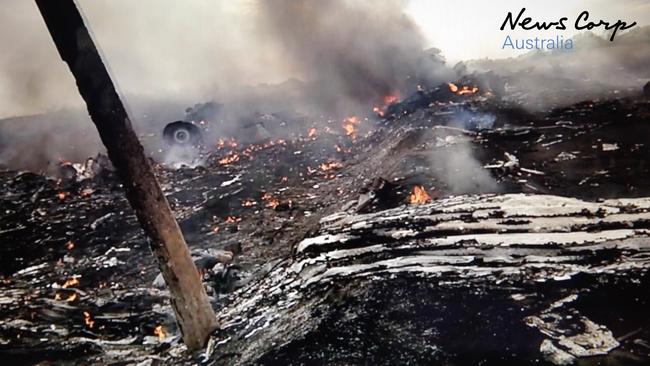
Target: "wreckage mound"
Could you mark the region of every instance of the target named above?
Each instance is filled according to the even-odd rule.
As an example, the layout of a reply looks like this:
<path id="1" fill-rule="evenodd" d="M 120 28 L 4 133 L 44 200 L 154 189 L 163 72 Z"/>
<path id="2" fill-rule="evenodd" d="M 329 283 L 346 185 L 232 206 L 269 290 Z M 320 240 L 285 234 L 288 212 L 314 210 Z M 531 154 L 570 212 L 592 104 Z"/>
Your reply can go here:
<path id="1" fill-rule="evenodd" d="M 613 359 L 621 357 L 631 364 L 643 364 L 632 355 L 643 350 L 635 343 L 620 344 L 626 337 L 615 338 L 610 328 L 623 333 L 648 334 L 646 329 L 637 330 L 638 322 L 643 321 L 636 312 L 648 304 L 650 297 L 638 293 L 649 283 L 647 274 L 650 227 L 650 202 L 647 198 L 614 200 L 596 203 L 562 197 L 514 194 L 510 195 L 463 196 L 439 200 L 427 205 L 405 206 L 369 214 L 337 213 L 322 219 L 317 235 L 304 240 L 298 245 L 295 257 L 278 265 L 260 282 L 238 294 L 238 299 L 220 315 L 223 326 L 215 335 L 213 352 L 216 360 L 238 363 L 279 363 L 298 364 L 309 361 L 348 364 L 369 360 L 381 364 L 407 363 L 464 364 L 537 364 L 542 359 L 550 363 L 574 362 L 578 357 L 597 356 Z M 630 310 L 629 317 L 613 319 L 597 304 L 613 294 L 617 295 L 617 304 Z M 622 355 L 607 355 L 615 348 L 623 350 Z"/>

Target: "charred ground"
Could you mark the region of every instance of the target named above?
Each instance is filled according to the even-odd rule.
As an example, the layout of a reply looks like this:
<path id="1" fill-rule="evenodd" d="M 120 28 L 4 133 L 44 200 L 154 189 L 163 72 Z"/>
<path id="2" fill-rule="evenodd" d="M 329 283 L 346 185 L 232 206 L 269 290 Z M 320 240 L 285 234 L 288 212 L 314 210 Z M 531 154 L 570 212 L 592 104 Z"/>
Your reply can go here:
<path id="1" fill-rule="evenodd" d="M 241 145 L 232 140 L 214 141 L 201 166 L 174 168 L 156 164 L 157 174 L 205 279 L 216 308 L 225 314 L 288 258 L 300 258 L 295 248 L 303 239 L 320 234 L 322 217 L 342 211 L 354 214 L 373 213 L 408 206 L 415 187 L 422 187 L 432 201 L 456 195 L 487 193 L 529 193 L 576 197 L 587 201 L 650 196 L 647 167 L 650 102 L 635 90 L 624 91 L 565 107 L 527 113 L 515 99 L 499 98 L 483 91 L 460 96 L 444 84 L 389 107 L 381 118 L 281 120 L 290 127 L 285 137 Z M 179 363 L 202 359 L 202 355 L 186 356 L 178 343 L 166 293 L 155 280 L 158 272 L 145 239 L 109 165 L 100 157 L 74 169 L 63 163 L 61 176 L 54 178 L 23 171 L 3 171 L 0 176 L 4 194 L 1 199 L 0 250 L 2 281 L 0 289 L 0 357 L 15 364 L 53 363 Z M 588 290 L 579 299 L 580 312 L 612 330 L 622 346 L 606 359 L 613 364 L 645 363 L 649 356 L 650 329 L 641 311 L 649 301 L 642 293 L 648 279 L 644 269 L 637 272 L 580 275 L 561 285 L 514 282 L 505 287 L 477 279 L 461 286 L 445 287 L 419 277 L 399 276 L 369 282 L 353 279 L 333 283 L 332 289 L 312 290 L 315 295 L 301 304 L 304 324 L 286 324 L 294 333 L 272 350 L 255 339 L 242 336 L 213 352 L 206 362 L 282 363 L 297 364 L 328 361 L 344 364 L 366 361 L 459 364 L 544 363 L 538 348 L 543 336 L 522 321 L 522 311 L 529 315 L 579 288 Z M 511 287 L 523 288 L 535 296 L 513 304 Z"/>

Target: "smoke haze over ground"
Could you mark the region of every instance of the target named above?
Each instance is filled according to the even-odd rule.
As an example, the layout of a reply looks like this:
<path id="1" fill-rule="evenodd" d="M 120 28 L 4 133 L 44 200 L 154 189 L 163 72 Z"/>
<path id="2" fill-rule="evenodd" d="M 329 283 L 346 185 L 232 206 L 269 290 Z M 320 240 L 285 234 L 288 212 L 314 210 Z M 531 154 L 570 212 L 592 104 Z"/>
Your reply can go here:
<path id="1" fill-rule="evenodd" d="M 321 113 L 339 115 L 369 109 L 370 103 L 377 102 L 385 95 L 399 91 L 425 78 L 442 81 L 443 77 L 436 74 L 445 70 L 434 55 L 423 53 L 425 43 L 416 26 L 404 12 L 402 1 L 386 1 L 379 4 L 360 1 L 287 1 L 269 2 L 247 1 L 184 2 L 83 0 L 79 4 L 137 129 L 141 132 L 157 133 L 166 122 L 182 118 L 184 107 L 210 100 L 224 102 L 238 113 L 306 106 Z M 20 131 L 13 131 L 16 124 L 3 127 L 3 151 L 0 156 L 5 163 L 15 162 L 13 157 L 22 155 L 24 146 L 6 147 L 20 140 L 22 146 L 32 133 L 35 139 L 48 142 L 48 148 L 38 156 L 50 156 L 52 160 L 81 158 L 77 155 L 63 154 L 57 141 L 69 141 L 98 148 L 96 139 L 80 139 L 79 136 L 94 135 L 94 128 L 87 118 L 73 79 L 58 55 L 34 3 L 20 0 L 5 0 L 5 8 L 13 10 L 0 15 L 2 27 L 13 31 L 0 33 L 5 50 L 0 57 L 0 117 L 35 114 L 67 108 L 81 111 L 78 116 L 64 113 L 50 122 L 27 126 L 27 120 L 21 120 Z M 290 78 L 306 81 L 285 83 L 281 88 L 257 87 L 260 83 L 280 83 Z M 79 148 L 80 154 L 88 152 L 87 148 Z M 59 136 L 43 136 L 51 133 Z"/>
<path id="2" fill-rule="evenodd" d="M 425 68 L 422 51 L 426 44 L 416 25 L 404 12 L 402 1 L 369 2 L 336 0 L 323 2 L 303 1 L 260 2 L 256 1 L 138 1 L 78 0 L 79 4 L 100 47 L 120 91 L 127 96 L 136 95 L 151 98 L 197 102 L 217 98 L 230 97 L 243 87 L 264 83 L 278 83 L 292 77 L 304 80 L 319 80 L 328 82 L 324 96 L 340 95 L 351 96 L 364 101 L 384 95 L 403 85 L 406 77 L 416 77 L 420 69 L 434 74 L 433 68 Z M 0 117 L 32 114 L 63 107 L 82 105 L 72 77 L 58 56 L 34 2 L 19 0 L 3 0 L 5 11 L 0 17 L 3 30 L 0 34 L 4 52 L 0 56 Z"/>
<path id="3" fill-rule="evenodd" d="M 602 37 L 589 33 L 583 33 L 574 37 L 574 48 L 570 51 L 540 52 L 529 52 L 517 57 L 496 60 L 484 59 L 468 62 L 470 70 L 491 70 L 508 78 L 509 86 L 526 96 L 521 101 L 523 106 L 533 110 L 538 110 L 561 104 L 565 105 L 584 100 L 601 97 L 604 93 L 614 90 L 624 91 L 629 88 L 639 91 L 650 78 L 650 40 L 650 26 L 634 28 L 617 36 L 615 42 L 609 42 L 606 36 Z"/>
<path id="4" fill-rule="evenodd" d="M 441 82 L 453 81 L 457 76 L 435 50 L 426 50 L 431 46 L 407 10 L 419 1 L 305 0 L 243 1 L 78 0 L 138 131 L 157 137 L 166 123 L 183 117 L 184 109 L 196 103 L 216 100 L 228 106 L 233 115 L 303 109 L 314 114 L 337 117 L 368 110 L 385 96 L 398 92 L 405 98 L 420 84 L 434 86 Z M 33 168 L 49 161 L 82 159 L 102 150 L 69 71 L 60 59 L 34 3 L 22 0 L 2 0 L 5 11 L 0 16 L 0 118 L 48 113 L 50 117 L 13 119 L 0 123 L 0 163 L 16 168 Z M 586 91 L 596 93 L 610 87 L 637 86 L 650 77 L 646 62 L 650 55 L 649 28 L 637 28 L 630 32 L 618 34 L 615 44 L 601 44 L 600 39 L 585 37 L 584 48 L 571 53 L 531 54 L 503 61 L 482 60 L 468 64 L 471 69 L 490 69 L 509 78 L 509 83 L 529 92 L 531 109 L 553 104 L 552 96 L 560 88 L 572 88 L 577 99 L 588 97 Z M 65 107 L 72 111 L 52 113 Z"/>

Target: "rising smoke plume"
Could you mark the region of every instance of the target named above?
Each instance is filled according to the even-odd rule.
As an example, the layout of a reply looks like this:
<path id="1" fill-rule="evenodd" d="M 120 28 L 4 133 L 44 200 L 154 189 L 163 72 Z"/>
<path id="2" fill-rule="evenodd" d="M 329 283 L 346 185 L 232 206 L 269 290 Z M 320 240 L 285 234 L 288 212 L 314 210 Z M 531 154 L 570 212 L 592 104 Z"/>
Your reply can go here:
<path id="1" fill-rule="evenodd" d="M 162 127 L 168 122 L 183 118 L 185 108 L 199 102 L 214 100 L 231 107 L 231 124 L 241 123 L 238 115 L 254 112 L 266 113 L 301 108 L 327 116 L 339 116 L 366 110 L 386 96 L 398 92 L 405 98 L 419 83 L 433 86 L 456 77 L 437 52 L 424 50 L 426 43 L 417 26 L 404 12 L 405 1 L 330 0 L 326 1 L 289 0 L 195 1 L 153 0 L 78 0 L 139 133 L 150 136 L 151 143 L 143 141 L 149 153 L 158 151 Z M 34 2 L 21 0 L 3 0 L 4 10 L 0 15 L 0 41 L 4 50 L 0 54 L 0 118 L 38 114 L 69 107 L 72 111 L 36 119 L 25 118 L 0 122 L 0 163 L 13 168 L 34 168 L 59 159 L 80 160 L 102 150 L 70 73 L 60 60 Z M 646 60 L 650 50 L 647 32 L 627 41 L 625 34 L 620 35 L 612 47 L 589 46 L 570 54 L 534 55 L 503 62 L 486 61 L 470 64 L 473 69 L 493 69 L 499 74 L 510 77 L 510 83 L 530 92 L 530 100 L 537 102 L 569 84 L 577 98 L 585 98 L 584 90 L 599 90 L 622 81 L 640 85 L 649 77 Z M 626 66 L 632 62 L 640 72 L 628 73 Z M 587 84 L 567 82 L 575 79 L 588 80 Z M 588 63 L 597 64 L 597 68 L 585 69 Z"/>
<path id="2" fill-rule="evenodd" d="M 184 106 L 215 99 L 242 111 L 271 112 L 300 105 L 310 105 L 320 112 L 331 116 L 357 112 L 361 107 L 366 111 L 384 96 L 404 91 L 422 81 L 444 79 L 439 75 L 447 72 L 437 55 L 423 52 L 424 41 L 416 25 L 404 12 L 402 0 L 375 2 L 342 0 L 322 1 L 277 1 L 205 2 L 93 0 L 78 0 L 79 4 L 139 133 L 158 134 L 166 122 L 182 118 Z M 35 5 L 29 1 L 5 0 L 5 8 L 13 11 L 0 14 L 1 39 L 4 51 L 0 57 L 0 117 L 35 114 L 66 108 L 77 110 L 79 115 L 53 128 L 41 119 L 38 126 L 29 123 L 29 119 L 3 127 L 1 163 L 15 167 L 32 167 L 41 162 L 11 161 L 16 156 L 47 156 L 49 161 L 79 159 L 67 153 L 70 144 L 79 145 L 79 152 L 102 151 L 96 139 L 82 139 L 78 135 L 94 135 L 93 127 L 87 117 L 73 79 L 57 53 Z M 31 134 L 34 141 L 49 141 L 46 149 L 36 154 L 23 151 L 25 146 L 12 143 L 19 134 L 23 143 Z M 290 78 L 299 79 L 287 93 L 280 87 L 275 92 L 268 84 L 278 83 Z M 257 87 L 265 82 L 268 87 Z"/>
<path id="3" fill-rule="evenodd" d="M 328 107 L 344 105 L 353 101 L 365 106 L 380 101 L 384 96 L 413 91 L 417 84 L 437 83 L 451 77 L 450 69 L 444 67 L 438 54 L 424 52 L 425 41 L 416 24 L 403 12 L 404 1 L 384 1 L 378 2 L 339 0 L 326 1 L 288 0 L 259 3 L 261 23 L 264 29 L 268 29 L 269 41 L 285 52 L 286 62 L 304 77 L 317 83 L 317 96 L 325 101 Z"/>

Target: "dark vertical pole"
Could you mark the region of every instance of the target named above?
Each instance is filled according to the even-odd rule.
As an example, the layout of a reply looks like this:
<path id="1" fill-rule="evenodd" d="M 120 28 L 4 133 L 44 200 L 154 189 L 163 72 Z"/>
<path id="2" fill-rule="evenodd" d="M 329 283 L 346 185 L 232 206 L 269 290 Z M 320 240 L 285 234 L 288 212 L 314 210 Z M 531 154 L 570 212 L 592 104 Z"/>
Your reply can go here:
<path id="1" fill-rule="evenodd" d="M 127 197 L 136 214 L 141 225 L 150 239 L 151 248 L 157 259 L 160 268 L 171 294 L 171 300 L 184 341 L 190 350 L 202 347 L 210 333 L 216 326 L 216 318 L 182 234 L 130 122 L 129 118 L 78 9 L 73 0 L 35 0 L 62 58 L 68 65 L 76 80 L 77 85 L 108 154 L 123 182 Z"/>

